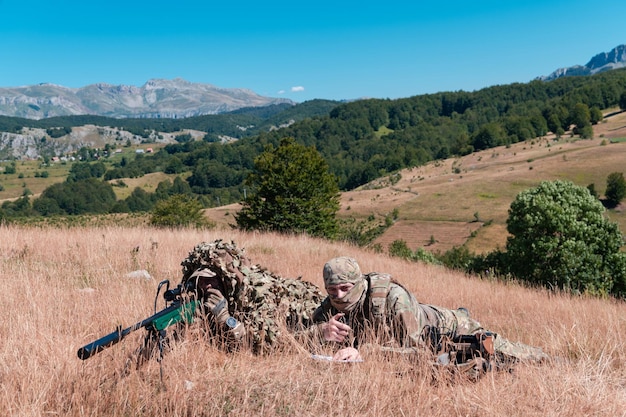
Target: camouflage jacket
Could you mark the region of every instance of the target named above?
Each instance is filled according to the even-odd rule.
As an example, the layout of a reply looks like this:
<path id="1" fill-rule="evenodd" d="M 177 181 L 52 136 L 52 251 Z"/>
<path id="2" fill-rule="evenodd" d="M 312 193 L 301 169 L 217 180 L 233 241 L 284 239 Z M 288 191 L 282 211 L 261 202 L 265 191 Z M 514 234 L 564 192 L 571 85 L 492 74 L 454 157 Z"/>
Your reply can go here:
<path id="1" fill-rule="evenodd" d="M 412 294 L 388 275 L 373 272 L 366 275 L 367 288 L 359 306 L 344 316 L 342 320 L 351 327 L 354 336 L 344 344 L 358 348 L 364 342 L 392 348 L 426 348 L 439 355 L 443 338 L 450 340 L 458 336 L 471 335 L 486 331 L 478 321 L 472 318 L 466 308 L 449 309 L 433 305 L 419 303 Z M 494 348 L 500 359 L 514 361 L 521 360 L 542 361 L 549 357 L 539 348 L 516 342 L 511 342 L 496 333 L 488 332 L 494 336 Z M 321 324 L 326 322 L 338 312 L 330 303 L 330 298 L 326 297 L 313 314 L 313 325 L 309 332 L 310 340 L 323 343 Z"/>
<path id="2" fill-rule="evenodd" d="M 388 275 L 373 272 L 365 275 L 367 286 L 365 297 L 361 301 L 358 307 L 345 315 L 342 320 L 353 329 L 353 338 L 348 343 L 356 347 L 366 339 L 370 341 L 374 340 L 383 346 L 398 347 L 421 347 L 431 343 L 430 337 L 434 334 L 443 335 L 469 334 L 480 329 L 480 324 L 470 325 L 464 322 L 459 326 L 460 321 L 458 317 L 463 311 L 447 309 L 431 305 L 419 303 L 412 294 Z M 339 312 L 330 304 L 330 298 L 326 297 L 313 314 L 313 322 L 319 324 L 327 321 L 331 317 Z"/>

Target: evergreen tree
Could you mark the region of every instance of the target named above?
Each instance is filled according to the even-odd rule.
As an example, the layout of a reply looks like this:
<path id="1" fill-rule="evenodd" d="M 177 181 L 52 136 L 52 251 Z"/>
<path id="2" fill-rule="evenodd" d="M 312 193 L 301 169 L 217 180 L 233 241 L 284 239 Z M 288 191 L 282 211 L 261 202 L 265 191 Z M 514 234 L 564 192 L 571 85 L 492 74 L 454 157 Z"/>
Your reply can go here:
<path id="1" fill-rule="evenodd" d="M 618 205 L 626 196 L 626 181 L 622 172 L 612 172 L 607 178 L 607 187 L 605 193 L 605 195 L 608 205 L 614 207 Z"/>
<path id="2" fill-rule="evenodd" d="M 589 131 L 591 131 L 591 136 L 593 133 L 591 127 L 591 114 L 589 108 L 586 104 L 582 103 L 577 103 L 573 108 L 570 115 L 572 124 L 576 125 L 573 130 L 575 134 L 579 134 L 585 138 L 589 138 Z"/>
<path id="3" fill-rule="evenodd" d="M 328 165 L 315 148 L 298 144 L 291 138 L 284 138 L 277 148 L 269 147 L 255 160 L 254 169 L 244 182 L 249 190 L 236 219 L 238 227 L 245 230 L 266 230 L 296 233 L 307 233 L 311 235 L 332 238 L 336 236 L 338 225 L 336 214 L 339 209 L 339 191 L 336 178 L 328 172 Z"/>
<path id="4" fill-rule="evenodd" d="M 143 189 L 137 186 L 131 193 L 131 195 L 125 199 L 128 209 L 132 212 L 147 212 L 153 209 L 154 205 L 154 195 L 147 192 Z"/>
<path id="5" fill-rule="evenodd" d="M 619 102 L 619 106 L 621 110 L 626 111 L 626 91 L 625 91 L 620 95 Z"/>

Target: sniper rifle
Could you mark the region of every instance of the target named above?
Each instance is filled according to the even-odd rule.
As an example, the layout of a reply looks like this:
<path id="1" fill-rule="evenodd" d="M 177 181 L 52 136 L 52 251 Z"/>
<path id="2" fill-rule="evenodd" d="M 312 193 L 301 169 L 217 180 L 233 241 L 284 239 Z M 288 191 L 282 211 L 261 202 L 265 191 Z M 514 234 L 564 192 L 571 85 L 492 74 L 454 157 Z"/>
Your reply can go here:
<path id="1" fill-rule="evenodd" d="M 195 280 L 188 280 L 183 287 L 181 283 L 175 288 L 169 290 L 169 280 L 164 280 L 159 283 L 157 290 L 153 315 L 124 329 L 120 325 L 115 331 L 80 348 L 77 353 L 80 359 L 85 360 L 107 348 L 118 343 L 131 333 L 143 327 L 147 330 L 146 340 L 158 340 L 158 343 L 161 359 L 163 355 L 163 345 L 165 340 L 166 328 L 181 322 L 188 324 L 192 324 L 196 309 L 202 304 L 195 297 Z M 163 285 L 165 289 L 163 295 L 167 307 L 157 312 L 157 301 Z"/>

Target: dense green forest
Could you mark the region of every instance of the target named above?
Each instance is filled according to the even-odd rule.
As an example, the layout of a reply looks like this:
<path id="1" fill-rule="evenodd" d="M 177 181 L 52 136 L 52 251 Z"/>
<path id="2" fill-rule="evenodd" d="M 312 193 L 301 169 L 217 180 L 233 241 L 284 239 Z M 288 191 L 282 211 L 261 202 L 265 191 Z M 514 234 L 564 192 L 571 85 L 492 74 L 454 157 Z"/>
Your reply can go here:
<path id="1" fill-rule="evenodd" d="M 170 144 L 152 155 L 138 155 L 133 159 L 110 165 L 100 177 L 106 180 L 121 180 L 160 171 L 171 174 L 185 174 L 185 188 L 178 184 L 174 187 L 199 196 L 205 207 L 241 201 L 245 192 L 244 181 L 253 168 L 255 158 L 270 146 L 277 146 L 282 138 L 293 137 L 297 143 L 314 147 L 326 161 L 341 190 L 349 190 L 403 168 L 422 165 L 430 161 L 527 140 L 551 133 L 561 135 L 573 128 L 573 133 L 587 139 L 593 135 L 592 124 L 602 121 L 602 110 L 618 107 L 626 108 L 626 68 L 584 77 L 567 77 L 548 82 L 536 81 L 489 87 L 473 92 L 459 91 L 422 95 L 400 99 L 369 99 L 345 103 L 317 100 L 293 106 L 276 106 L 258 109 L 245 109 L 227 114 L 183 119 L 113 119 L 90 116 L 63 117 L 36 121 L 2 117 L 0 121 L 0 131 L 18 131 L 24 126 L 59 129 L 88 123 L 120 127 L 133 132 L 156 131 L 174 132 L 181 129 L 194 129 L 208 132 L 204 140 Z M 149 209 L 160 198 L 140 190 L 129 197 L 129 201 L 106 205 L 117 211 Z M 45 198 L 52 199 L 51 195 L 68 195 L 68 189 L 89 190 L 94 184 L 84 187 L 70 186 L 45 193 Z M 56 205 L 47 200 L 47 205 L 33 203 L 33 207 L 48 207 L 51 213 L 70 206 L 57 200 Z M 230 135 L 241 139 L 228 144 L 215 143 L 214 135 Z M 163 196 L 171 195 L 172 184 L 163 184 L 160 190 Z M 268 129 L 290 121 L 296 122 L 280 129 Z M 3 211 L 15 213 L 9 204 Z M 245 133 L 238 126 L 251 126 Z"/>

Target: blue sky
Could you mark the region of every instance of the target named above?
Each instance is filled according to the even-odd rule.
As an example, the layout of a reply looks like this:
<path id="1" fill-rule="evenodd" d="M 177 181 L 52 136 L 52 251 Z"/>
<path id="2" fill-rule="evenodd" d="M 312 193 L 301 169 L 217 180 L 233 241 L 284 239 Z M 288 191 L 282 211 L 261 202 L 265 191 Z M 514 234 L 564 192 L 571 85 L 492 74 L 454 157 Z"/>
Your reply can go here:
<path id="1" fill-rule="evenodd" d="M 562 67 L 586 63 L 595 55 L 626 43 L 626 0 L 595 1 L 585 0 L 386 1 L 231 1 L 214 2 L 209 0 L 147 1 L 131 0 L 79 1 L 0 0 L 0 87 L 14 87 L 48 82 L 69 87 L 80 87 L 98 82 L 139 86 L 154 78 L 178 78 L 225 88 L 246 88 L 264 96 L 289 98 L 297 102 L 318 98 L 337 100 L 367 97 L 392 99 L 442 91 L 472 91 L 493 85 L 526 82 Z"/>

